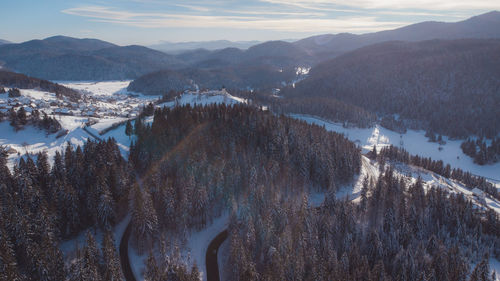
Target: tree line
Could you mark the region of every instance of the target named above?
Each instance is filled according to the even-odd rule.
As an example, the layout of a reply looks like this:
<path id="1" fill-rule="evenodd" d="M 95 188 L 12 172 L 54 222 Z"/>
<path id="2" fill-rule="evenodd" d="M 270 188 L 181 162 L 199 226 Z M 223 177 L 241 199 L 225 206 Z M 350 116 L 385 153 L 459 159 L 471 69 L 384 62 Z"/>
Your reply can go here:
<path id="1" fill-rule="evenodd" d="M 114 244 L 109 234 L 105 237 L 102 251 L 95 250 L 95 243 L 88 243 L 81 251 L 75 263 L 65 264 L 62 253 L 58 247 L 61 240 L 71 238 L 88 228 L 99 228 L 106 232 L 124 215 L 127 209 L 128 193 L 129 186 L 133 180 L 128 176 L 132 173 L 127 162 L 122 158 L 115 141 L 111 139 L 107 141 L 89 141 L 75 149 L 69 143 L 64 152 L 56 152 L 51 168 L 46 153 L 42 152 L 34 156 L 28 155 L 20 159 L 11 172 L 7 166 L 7 153 L 4 147 L 0 151 L 0 280 L 84 280 L 118 280 L 121 273 L 114 251 Z M 93 279 L 93 269 L 100 268 L 97 272 L 100 279 Z M 89 237 L 87 242 L 92 242 L 93 238 Z"/>
<path id="2" fill-rule="evenodd" d="M 58 84 L 45 80 L 32 77 L 22 74 L 8 71 L 4 70 L 0 70 L 0 88 L 4 88 L 1 86 L 7 86 L 12 88 L 31 89 L 38 89 L 49 92 L 55 93 L 58 98 L 67 97 L 73 101 L 77 101 L 81 97 L 80 93 L 74 90 Z"/>
<path id="3" fill-rule="evenodd" d="M 375 159 L 381 163 L 385 163 L 385 160 L 391 160 L 420 167 L 433 172 L 446 178 L 450 178 L 461 182 L 466 186 L 471 188 L 475 187 L 483 191 L 500 200 L 500 195 L 494 185 L 489 182 L 483 177 L 477 176 L 470 173 L 459 168 L 453 168 L 448 164 L 445 165 L 442 160 L 432 160 L 429 156 L 428 158 L 415 155 L 410 155 L 405 149 L 394 147 L 393 145 L 384 147 L 377 153 L 375 147 L 369 154 L 370 158 Z"/>
<path id="4" fill-rule="evenodd" d="M 307 196 L 285 196 L 278 191 L 270 196 L 257 189 L 246 202 L 233 211 L 229 228 L 229 260 L 223 267 L 229 280 L 364 280 L 368 281 L 407 280 L 456 280 L 485 281 L 496 280 L 489 270 L 489 257 L 500 257 L 500 221 L 497 213 L 492 210 L 481 211 L 461 194 L 451 194 L 440 188 L 424 189 L 421 178 L 412 184 L 411 178 L 395 176 L 390 166 L 378 179 L 365 177 L 360 199 L 356 202 L 336 200 L 333 192 L 328 193 L 324 203 L 318 208 L 309 207 Z"/>
<path id="5" fill-rule="evenodd" d="M 144 189 L 134 188 L 131 204 L 134 225 L 133 238 L 138 248 L 145 251 L 154 245 L 159 233 L 174 232 L 184 238 L 189 229 L 201 228 L 260 185 L 266 184 L 291 192 L 302 190 L 318 190 L 335 189 L 338 184 L 349 181 L 359 171 L 361 163 L 359 149 L 342 135 L 329 132 L 318 126 L 312 126 L 300 121 L 266 112 L 256 108 L 243 105 L 228 106 L 224 105 L 188 106 L 156 109 L 152 125 L 136 120 L 134 130 L 138 138 L 130 147 L 130 161 L 144 178 Z"/>
<path id="6" fill-rule="evenodd" d="M 500 161 L 500 140 L 497 138 L 493 138 L 489 146 L 484 139 L 473 140 L 469 138 L 461 144 L 461 148 L 464 153 L 472 158 L 473 158 L 474 162 L 480 165 L 493 164 Z"/>

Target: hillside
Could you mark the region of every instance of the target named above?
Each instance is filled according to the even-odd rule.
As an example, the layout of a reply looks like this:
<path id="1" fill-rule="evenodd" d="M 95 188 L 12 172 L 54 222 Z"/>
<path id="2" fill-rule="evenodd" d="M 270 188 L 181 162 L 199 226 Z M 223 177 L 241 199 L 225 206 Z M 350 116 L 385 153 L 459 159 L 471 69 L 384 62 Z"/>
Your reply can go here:
<path id="1" fill-rule="evenodd" d="M 400 40 L 403 41 L 421 41 L 435 39 L 452 39 L 475 38 L 479 39 L 496 38 L 500 38 L 500 12 L 495 11 L 472 17 L 466 20 L 452 23 L 430 21 L 410 25 L 396 29 L 358 35 L 348 33 L 319 35 L 307 38 L 295 42 L 292 44 L 307 50 L 316 56 L 320 56 L 332 58 L 346 52 L 365 46 L 386 41 Z"/>
<path id="2" fill-rule="evenodd" d="M 74 90 L 52 82 L 36 78 L 31 77 L 21 74 L 7 71 L 3 70 L 0 70 L 0 87 L 6 86 L 11 88 L 32 89 L 37 89 L 49 92 L 52 92 L 59 96 L 65 96 L 73 100 L 78 100 L 82 96 L 78 92 Z"/>
<path id="3" fill-rule="evenodd" d="M 177 58 L 191 64 L 193 66 L 206 65 L 206 62 L 217 61 L 219 66 L 226 64 L 259 65 L 270 65 L 276 67 L 284 67 L 304 65 L 309 65 L 317 61 L 317 58 L 310 56 L 306 49 L 288 42 L 282 41 L 270 41 L 252 46 L 246 50 L 230 47 L 218 50 L 208 51 L 204 49 L 192 50 L 176 55 Z"/>
<path id="4" fill-rule="evenodd" d="M 4 61 L 5 67 L 29 75 L 51 80 L 109 80 L 132 79 L 144 74 L 166 68 L 174 67 L 181 63 L 171 56 L 164 53 L 143 47 L 135 46 L 128 46 L 122 47 L 106 42 L 94 39 L 78 39 L 60 36 L 39 40 L 34 40 L 18 44 L 0 45 L 0 61 Z"/>
<path id="5" fill-rule="evenodd" d="M 500 125 L 490 120 L 497 120 L 500 97 L 498 90 L 500 86 L 500 40 L 468 39 L 470 40 L 436 40 L 413 43 L 409 42 L 387 42 L 362 48 L 319 65 L 311 70 L 310 77 L 297 84 L 296 89 L 286 89 L 283 94 L 288 97 L 326 97 L 363 108 L 374 113 L 383 114 L 399 114 L 403 119 L 414 120 L 409 126 L 427 129 L 454 137 L 465 137 L 472 134 L 491 137 L 500 132 Z"/>
<path id="6" fill-rule="evenodd" d="M 0 45 L 7 44 L 12 43 L 6 40 L 0 39 Z"/>
<path id="7" fill-rule="evenodd" d="M 178 70 L 164 70 L 144 75 L 135 80 L 129 85 L 128 90 L 145 94 L 154 95 L 160 95 L 165 94 L 171 91 L 182 91 L 190 89 L 202 88 L 211 89 L 219 89 L 224 86 L 229 89 L 245 89 L 249 88 L 256 89 L 279 87 L 283 81 L 291 81 L 295 76 L 295 71 L 292 69 L 283 69 L 267 65 L 245 66 L 247 65 L 238 65 L 210 69 L 190 68 Z"/>
<path id="8" fill-rule="evenodd" d="M 247 49 L 252 46 L 263 43 L 259 41 L 239 41 L 217 40 L 212 41 L 207 41 L 179 42 L 163 42 L 153 45 L 149 46 L 150 48 L 172 54 L 177 53 L 193 50 L 201 49 L 208 50 L 212 51 L 221 49 L 230 48 Z"/>

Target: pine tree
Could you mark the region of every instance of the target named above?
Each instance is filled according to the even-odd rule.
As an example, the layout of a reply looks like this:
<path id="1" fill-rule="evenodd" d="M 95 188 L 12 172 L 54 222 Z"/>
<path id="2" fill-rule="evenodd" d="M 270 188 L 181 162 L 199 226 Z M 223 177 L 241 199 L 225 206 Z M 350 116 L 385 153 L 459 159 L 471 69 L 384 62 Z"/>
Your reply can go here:
<path id="1" fill-rule="evenodd" d="M 15 254 L 14 249 L 12 243 L 8 240 L 6 232 L 3 229 L 3 225 L 0 225 L 0 280 L 21 280 L 21 276 L 19 272 Z"/>
<path id="2" fill-rule="evenodd" d="M 97 212 L 97 220 L 102 229 L 105 230 L 110 229 L 114 223 L 115 217 L 115 204 L 111 194 L 108 189 L 106 185 L 102 185 L 101 194 L 99 198 L 99 202 Z"/>
<path id="3" fill-rule="evenodd" d="M 83 249 L 83 256 L 81 262 L 82 269 L 81 270 L 81 277 L 83 280 L 100 281 L 102 280 L 99 270 L 99 262 L 100 254 L 96 244 L 95 238 L 93 236 L 90 232 L 87 232 L 87 236 L 86 245 Z"/>
<path id="4" fill-rule="evenodd" d="M 115 242 L 113 238 L 113 234 L 107 230 L 104 235 L 102 247 L 102 255 L 103 263 L 102 267 L 103 277 L 103 281 L 116 281 L 124 279 L 120 264 L 115 248 Z"/>
<path id="5" fill-rule="evenodd" d="M 27 115 L 25 110 L 24 107 L 19 107 L 21 108 L 17 111 L 17 115 L 18 123 L 23 126 L 27 124 Z"/>
<path id="6" fill-rule="evenodd" d="M 127 120 L 125 130 L 125 134 L 130 137 L 133 133 L 133 128 L 130 120 Z"/>
<path id="7" fill-rule="evenodd" d="M 478 263 L 472 272 L 470 276 L 469 281 L 493 281 L 491 279 L 489 263 L 489 257 L 486 253 L 480 263 Z"/>
<path id="8" fill-rule="evenodd" d="M 161 277 L 160 271 L 156 262 L 156 260 L 152 252 L 150 250 L 146 263 L 146 267 L 144 275 L 145 280 L 152 281 L 159 281 Z"/>

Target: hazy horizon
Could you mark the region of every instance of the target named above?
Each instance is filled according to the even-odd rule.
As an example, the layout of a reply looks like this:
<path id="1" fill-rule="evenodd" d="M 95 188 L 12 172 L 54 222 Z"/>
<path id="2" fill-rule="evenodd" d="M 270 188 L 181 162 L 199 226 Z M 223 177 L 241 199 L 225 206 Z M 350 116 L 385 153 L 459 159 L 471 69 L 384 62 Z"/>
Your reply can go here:
<path id="1" fill-rule="evenodd" d="M 8 1 L 2 4 L 4 13 L 0 20 L 7 28 L 0 30 L 0 38 L 16 43 L 34 39 L 41 39 L 58 35 L 82 38 L 94 38 L 122 45 L 136 44 L 149 45 L 167 41 L 172 43 L 222 40 L 237 41 L 261 41 L 291 39 L 299 39 L 315 35 L 330 33 L 349 33 L 360 34 L 396 28 L 419 22 L 430 21 L 457 22 L 472 16 L 500 9 L 500 2 L 487 0 L 473 2 L 447 0 L 436 3 L 425 0 L 413 1 L 337 0 L 333 1 L 321 0 L 264 0 L 242 1 L 221 0 L 206 2 L 201 1 L 119 0 L 111 1 L 87 0 L 76 3 L 68 1 L 56 0 L 50 2 L 32 1 Z"/>

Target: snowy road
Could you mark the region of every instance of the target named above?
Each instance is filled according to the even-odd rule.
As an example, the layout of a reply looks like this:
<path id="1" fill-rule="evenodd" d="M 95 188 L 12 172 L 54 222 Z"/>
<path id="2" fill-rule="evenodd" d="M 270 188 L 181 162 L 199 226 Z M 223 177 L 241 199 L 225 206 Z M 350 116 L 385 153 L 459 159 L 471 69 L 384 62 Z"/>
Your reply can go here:
<path id="1" fill-rule="evenodd" d="M 136 281 L 136 279 L 134 275 L 130 264 L 130 260 L 128 254 L 128 247 L 132 224 L 130 220 L 120 242 L 119 252 L 120 256 L 120 260 L 123 273 L 126 281 Z"/>

